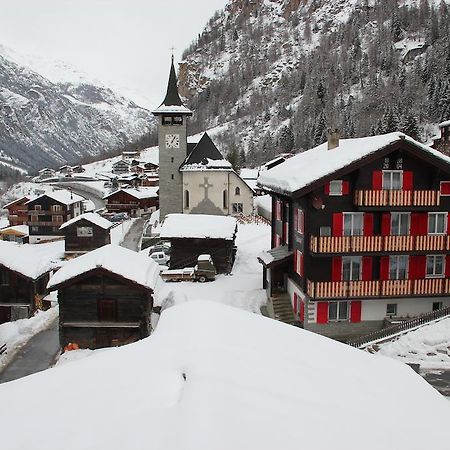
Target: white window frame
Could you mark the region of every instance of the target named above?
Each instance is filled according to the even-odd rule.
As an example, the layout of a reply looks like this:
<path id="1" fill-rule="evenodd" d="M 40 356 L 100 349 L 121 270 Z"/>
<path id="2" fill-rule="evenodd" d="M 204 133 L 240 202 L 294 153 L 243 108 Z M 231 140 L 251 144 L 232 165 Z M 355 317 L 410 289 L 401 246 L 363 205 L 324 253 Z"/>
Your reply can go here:
<path id="1" fill-rule="evenodd" d="M 385 190 L 402 190 L 403 188 L 403 170 L 383 170 L 382 173 L 382 189 Z M 393 187 L 393 178 L 394 174 L 400 174 L 400 187 L 396 188 Z M 385 181 L 385 176 L 389 176 L 389 181 L 387 184 Z"/>
<path id="2" fill-rule="evenodd" d="M 409 256 L 407 255 L 392 255 L 390 256 L 389 257 L 389 279 L 392 280 L 403 280 L 408 279 L 409 273 Z M 400 277 L 401 271 L 402 273 L 403 268 L 400 267 L 399 261 L 402 261 L 400 260 L 406 261 L 406 263 L 404 269 L 404 277 Z M 395 273 L 393 277 L 392 275 L 393 271 L 393 261 L 396 261 Z"/>
<path id="3" fill-rule="evenodd" d="M 426 278 L 444 278 L 445 276 L 445 255 L 441 254 L 437 254 L 439 255 L 426 255 Z M 436 261 L 439 259 L 443 260 L 442 261 L 442 272 L 440 273 L 436 272 L 436 265 L 437 267 Z M 429 261 L 432 261 L 433 270 L 431 274 L 428 271 Z"/>
<path id="4" fill-rule="evenodd" d="M 301 234 L 304 234 L 304 213 L 302 209 L 298 208 L 297 209 L 297 221 L 295 224 L 295 231 L 296 231 Z"/>
<path id="5" fill-rule="evenodd" d="M 349 321 L 350 306 L 350 302 L 346 301 L 333 301 L 328 303 L 328 321 L 331 322 Z M 330 315 L 331 307 L 332 304 L 336 304 L 336 315 L 337 316 L 333 317 Z M 344 303 L 346 305 L 346 309 L 343 311 L 340 310 L 345 308 L 343 308 Z M 346 314 L 343 313 L 345 312 Z"/>
<path id="6" fill-rule="evenodd" d="M 396 303 L 386 304 L 386 316 L 392 317 L 392 316 L 396 317 L 398 313 L 398 304 Z M 393 311 L 391 312 L 389 311 L 389 307 L 393 307 Z"/>
<path id="7" fill-rule="evenodd" d="M 342 256 L 342 281 L 360 281 L 362 277 L 362 256 Z M 344 276 L 345 272 L 345 265 L 349 262 L 349 277 L 347 280 Z M 359 272 L 356 268 L 357 264 L 359 264 Z"/>
<path id="8" fill-rule="evenodd" d="M 363 236 L 364 234 L 364 213 L 356 212 L 349 212 L 351 213 L 344 212 L 343 215 L 343 235 L 346 236 Z M 361 228 L 359 229 L 355 229 L 355 218 L 360 216 L 361 220 Z M 350 234 L 346 234 L 346 228 L 346 218 L 349 217 L 350 219 Z M 354 232 L 358 230 L 358 233 Z"/>
<path id="9" fill-rule="evenodd" d="M 295 271 L 299 276 L 303 277 L 302 270 L 303 272 L 303 253 L 297 249 L 296 250 L 296 264 Z"/>
<path id="10" fill-rule="evenodd" d="M 410 213 L 406 212 L 407 213 L 401 212 L 391 212 L 391 235 L 396 236 L 398 236 L 409 235 L 410 231 L 411 222 L 410 217 Z M 399 229 L 395 230 L 394 225 L 394 217 L 395 215 L 399 216 L 399 221 L 398 228 Z M 407 221 L 407 229 L 406 233 L 403 234 L 401 233 L 403 225 L 405 220 Z"/>
<path id="11" fill-rule="evenodd" d="M 447 234 L 447 226 L 448 214 L 445 212 L 429 212 L 428 215 L 428 224 L 427 222 L 428 230 L 428 234 L 431 235 L 443 235 Z M 430 230 L 431 226 L 430 225 L 430 221 L 433 216 L 435 217 L 440 216 L 444 216 L 443 225 L 443 227 L 442 231 L 436 231 L 438 223 L 438 221 L 436 217 L 434 220 L 434 230 Z"/>
<path id="12" fill-rule="evenodd" d="M 93 227 L 86 226 L 82 227 L 78 226 L 80 227 L 77 227 L 77 237 L 93 237 Z"/>
<path id="13" fill-rule="evenodd" d="M 238 214 L 243 213 L 243 203 L 238 202 L 236 203 L 232 203 L 232 211 L 234 214 Z"/>
<path id="14" fill-rule="evenodd" d="M 332 196 L 342 196 L 343 194 L 343 180 L 334 180 L 329 182 L 329 195 Z"/>

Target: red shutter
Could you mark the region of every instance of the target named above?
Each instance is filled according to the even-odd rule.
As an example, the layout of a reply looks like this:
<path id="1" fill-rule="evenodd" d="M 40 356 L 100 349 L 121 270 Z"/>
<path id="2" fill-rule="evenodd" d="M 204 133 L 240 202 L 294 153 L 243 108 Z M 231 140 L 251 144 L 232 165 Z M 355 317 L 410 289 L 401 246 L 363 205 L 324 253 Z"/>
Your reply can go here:
<path id="1" fill-rule="evenodd" d="M 410 256 L 409 259 L 409 279 L 413 280 L 418 279 L 424 279 L 426 275 L 426 256 Z"/>
<path id="2" fill-rule="evenodd" d="M 295 291 L 294 293 L 293 300 L 293 306 L 294 314 L 297 315 L 298 311 L 298 295 Z"/>
<path id="3" fill-rule="evenodd" d="M 348 195 L 350 191 L 349 182 L 349 181 L 344 180 L 342 183 L 342 195 Z"/>
<path id="4" fill-rule="evenodd" d="M 327 182 L 324 187 L 325 194 L 328 195 L 330 194 L 330 182 Z"/>
<path id="5" fill-rule="evenodd" d="M 304 234 L 304 214 L 303 210 L 300 210 L 300 214 L 299 229 L 300 234 Z"/>
<path id="6" fill-rule="evenodd" d="M 297 250 L 295 250 L 293 256 L 294 268 L 294 272 L 297 272 L 297 257 L 298 253 Z"/>
<path id="7" fill-rule="evenodd" d="M 372 257 L 364 256 L 362 258 L 362 281 L 371 281 L 372 279 Z"/>
<path id="8" fill-rule="evenodd" d="M 333 213 L 333 233 L 332 231 L 333 236 L 343 236 L 343 214 L 341 213 Z"/>
<path id="9" fill-rule="evenodd" d="M 389 270 L 390 266 L 389 262 L 389 258 L 388 256 L 384 256 L 380 258 L 380 279 L 383 280 L 389 280 Z"/>
<path id="10" fill-rule="evenodd" d="M 450 213 L 447 213 L 447 234 L 450 235 Z"/>
<path id="11" fill-rule="evenodd" d="M 302 322 L 304 322 L 304 315 L 305 309 L 305 305 L 303 300 L 300 300 L 300 309 L 299 314 L 301 323 Z"/>
<path id="12" fill-rule="evenodd" d="M 332 281 L 341 281 L 342 279 L 342 257 L 333 257 L 332 260 Z"/>
<path id="13" fill-rule="evenodd" d="M 391 217 L 390 213 L 383 213 L 382 215 L 381 232 L 382 236 L 387 236 L 391 234 Z"/>
<path id="14" fill-rule="evenodd" d="M 364 216 L 364 226 L 363 233 L 364 231 L 364 236 L 372 236 L 373 234 L 373 219 L 374 217 L 372 213 L 365 213 Z"/>
<path id="15" fill-rule="evenodd" d="M 304 258 L 303 253 L 300 253 L 300 262 L 299 273 L 302 278 L 304 277 Z"/>
<path id="16" fill-rule="evenodd" d="M 415 236 L 420 235 L 426 235 L 428 231 L 428 217 L 427 213 L 412 213 L 411 216 L 411 224 L 410 231 L 411 235 Z"/>
<path id="17" fill-rule="evenodd" d="M 294 229 L 295 231 L 299 231 L 298 220 L 298 208 L 294 208 Z"/>
<path id="18" fill-rule="evenodd" d="M 403 190 L 413 190 L 413 172 L 411 171 L 404 171 L 403 174 Z"/>
<path id="19" fill-rule="evenodd" d="M 450 195 L 450 182 L 448 181 L 442 181 L 440 184 L 440 195 Z"/>
<path id="20" fill-rule="evenodd" d="M 351 302 L 350 321 L 353 323 L 361 322 L 361 318 L 362 302 L 360 301 L 353 301 Z"/>
<path id="21" fill-rule="evenodd" d="M 450 277 L 450 255 L 446 255 L 445 262 L 445 277 Z"/>
<path id="22" fill-rule="evenodd" d="M 381 190 L 382 188 L 382 171 L 374 171 L 372 175 L 372 189 L 375 190 Z"/>
<path id="23" fill-rule="evenodd" d="M 324 324 L 328 323 L 328 302 L 318 302 L 317 305 L 317 323 L 320 324 Z"/>

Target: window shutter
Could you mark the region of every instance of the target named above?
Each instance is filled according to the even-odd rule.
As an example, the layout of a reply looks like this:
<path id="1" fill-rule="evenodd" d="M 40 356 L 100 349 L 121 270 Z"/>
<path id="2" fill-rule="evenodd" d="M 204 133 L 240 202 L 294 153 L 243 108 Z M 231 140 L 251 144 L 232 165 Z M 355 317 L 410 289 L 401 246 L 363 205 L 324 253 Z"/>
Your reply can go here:
<path id="1" fill-rule="evenodd" d="M 364 236 L 372 236 L 373 234 L 373 219 L 374 217 L 372 213 L 365 213 L 364 216 L 364 227 L 363 232 Z"/>
<path id="2" fill-rule="evenodd" d="M 294 208 L 294 229 L 295 231 L 299 231 L 298 220 L 298 210 L 299 212 L 298 208 Z"/>
<path id="3" fill-rule="evenodd" d="M 333 213 L 333 236 L 343 236 L 343 214 L 341 213 Z"/>
<path id="4" fill-rule="evenodd" d="M 389 258 L 388 256 L 384 256 L 380 258 L 380 279 L 383 280 L 389 280 L 389 269 L 390 267 Z"/>
<path id="5" fill-rule="evenodd" d="M 304 257 L 303 253 L 300 253 L 300 268 L 299 266 L 300 275 L 303 279 L 304 275 Z"/>
<path id="6" fill-rule="evenodd" d="M 447 234 L 450 235 L 450 213 L 447 213 Z"/>
<path id="7" fill-rule="evenodd" d="M 372 189 L 375 190 L 382 190 L 382 171 L 374 171 L 372 175 Z"/>
<path id="8" fill-rule="evenodd" d="M 304 322 L 304 320 L 305 304 L 303 300 L 300 300 L 300 309 L 299 313 L 300 321 L 303 322 Z"/>
<path id="9" fill-rule="evenodd" d="M 341 281 L 342 279 L 342 257 L 333 257 L 332 260 L 332 281 Z"/>
<path id="10" fill-rule="evenodd" d="M 364 256 L 362 258 L 362 281 L 368 281 L 372 280 L 372 257 Z"/>
<path id="11" fill-rule="evenodd" d="M 317 305 L 317 323 L 320 324 L 324 324 L 328 323 L 328 302 L 318 302 Z"/>
<path id="12" fill-rule="evenodd" d="M 442 181 L 440 184 L 440 195 L 450 195 L 450 182 L 448 181 Z"/>
<path id="13" fill-rule="evenodd" d="M 324 187 L 325 194 L 328 195 L 330 194 L 330 182 L 327 182 Z"/>
<path id="14" fill-rule="evenodd" d="M 426 274 L 426 256 L 410 256 L 409 259 L 409 279 L 413 280 L 425 278 Z"/>
<path id="15" fill-rule="evenodd" d="M 411 235 L 415 236 L 420 235 L 426 235 L 428 231 L 428 217 L 427 213 L 412 213 L 411 216 L 411 224 L 410 231 Z"/>
<path id="16" fill-rule="evenodd" d="M 303 210 L 299 210 L 299 214 L 300 218 L 299 223 L 299 230 L 300 234 L 304 234 L 304 212 Z"/>
<path id="17" fill-rule="evenodd" d="M 447 278 L 450 277 L 450 255 L 446 255 L 445 262 L 445 275 Z"/>
<path id="18" fill-rule="evenodd" d="M 297 254 L 298 256 L 297 250 L 295 250 L 293 255 L 294 271 L 295 272 L 297 272 Z"/>
<path id="19" fill-rule="evenodd" d="M 391 234 L 391 217 L 390 213 L 383 213 L 382 215 L 381 232 L 382 236 L 387 236 Z"/>
<path id="20" fill-rule="evenodd" d="M 350 191 L 349 181 L 343 180 L 342 185 L 342 195 L 347 195 L 351 192 Z"/>
<path id="21" fill-rule="evenodd" d="M 351 302 L 350 321 L 353 323 L 361 322 L 361 318 L 362 302 L 360 301 L 353 301 Z"/>
<path id="22" fill-rule="evenodd" d="M 413 190 L 413 172 L 411 171 L 404 171 L 403 174 L 403 190 L 408 190 L 406 191 Z"/>
<path id="23" fill-rule="evenodd" d="M 297 315 L 298 311 L 298 295 L 295 291 L 294 293 L 293 298 L 293 305 L 294 315 Z"/>

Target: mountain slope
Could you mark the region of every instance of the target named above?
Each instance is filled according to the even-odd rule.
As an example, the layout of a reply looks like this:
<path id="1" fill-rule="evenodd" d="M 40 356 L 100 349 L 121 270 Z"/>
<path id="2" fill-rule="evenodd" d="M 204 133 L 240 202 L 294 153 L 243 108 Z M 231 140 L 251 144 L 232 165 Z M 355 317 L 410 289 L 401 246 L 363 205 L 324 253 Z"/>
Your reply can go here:
<path id="1" fill-rule="evenodd" d="M 56 166 L 65 163 L 75 163 L 86 157 L 104 154 L 138 140 L 150 132 L 154 125 L 154 121 L 149 112 L 107 88 L 84 81 L 73 81 L 53 83 L 31 69 L 16 62 L 0 48 L 0 165 L 20 168 L 33 172 L 45 166 Z"/>

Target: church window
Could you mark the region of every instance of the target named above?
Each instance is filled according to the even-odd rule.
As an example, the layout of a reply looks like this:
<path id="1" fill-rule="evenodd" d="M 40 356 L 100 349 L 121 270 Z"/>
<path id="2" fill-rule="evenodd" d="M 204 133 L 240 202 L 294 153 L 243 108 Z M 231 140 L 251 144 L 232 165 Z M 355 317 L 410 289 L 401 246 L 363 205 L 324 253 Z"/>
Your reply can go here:
<path id="1" fill-rule="evenodd" d="M 171 163 L 174 163 L 174 157 L 171 157 Z"/>
<path id="2" fill-rule="evenodd" d="M 233 214 L 243 213 L 243 204 L 241 203 L 233 203 L 232 206 L 232 210 Z"/>
<path id="3" fill-rule="evenodd" d="M 236 187 L 235 190 L 235 195 L 238 195 L 236 196 L 240 195 L 240 187 Z"/>
<path id="4" fill-rule="evenodd" d="M 228 201 L 227 194 L 227 190 L 224 190 L 223 193 L 223 207 L 224 209 L 228 208 Z"/>
<path id="5" fill-rule="evenodd" d="M 189 191 L 187 190 L 185 190 L 185 207 L 187 210 L 190 206 L 189 205 L 189 199 L 190 201 L 189 195 Z"/>
<path id="6" fill-rule="evenodd" d="M 171 125 L 172 123 L 172 117 L 168 116 L 163 116 L 162 119 L 162 125 Z"/>
<path id="7" fill-rule="evenodd" d="M 171 174 L 171 179 L 174 180 L 174 174 Z"/>
<path id="8" fill-rule="evenodd" d="M 172 122 L 172 124 L 177 125 L 182 125 L 183 123 L 183 117 L 181 116 L 174 116 Z"/>

